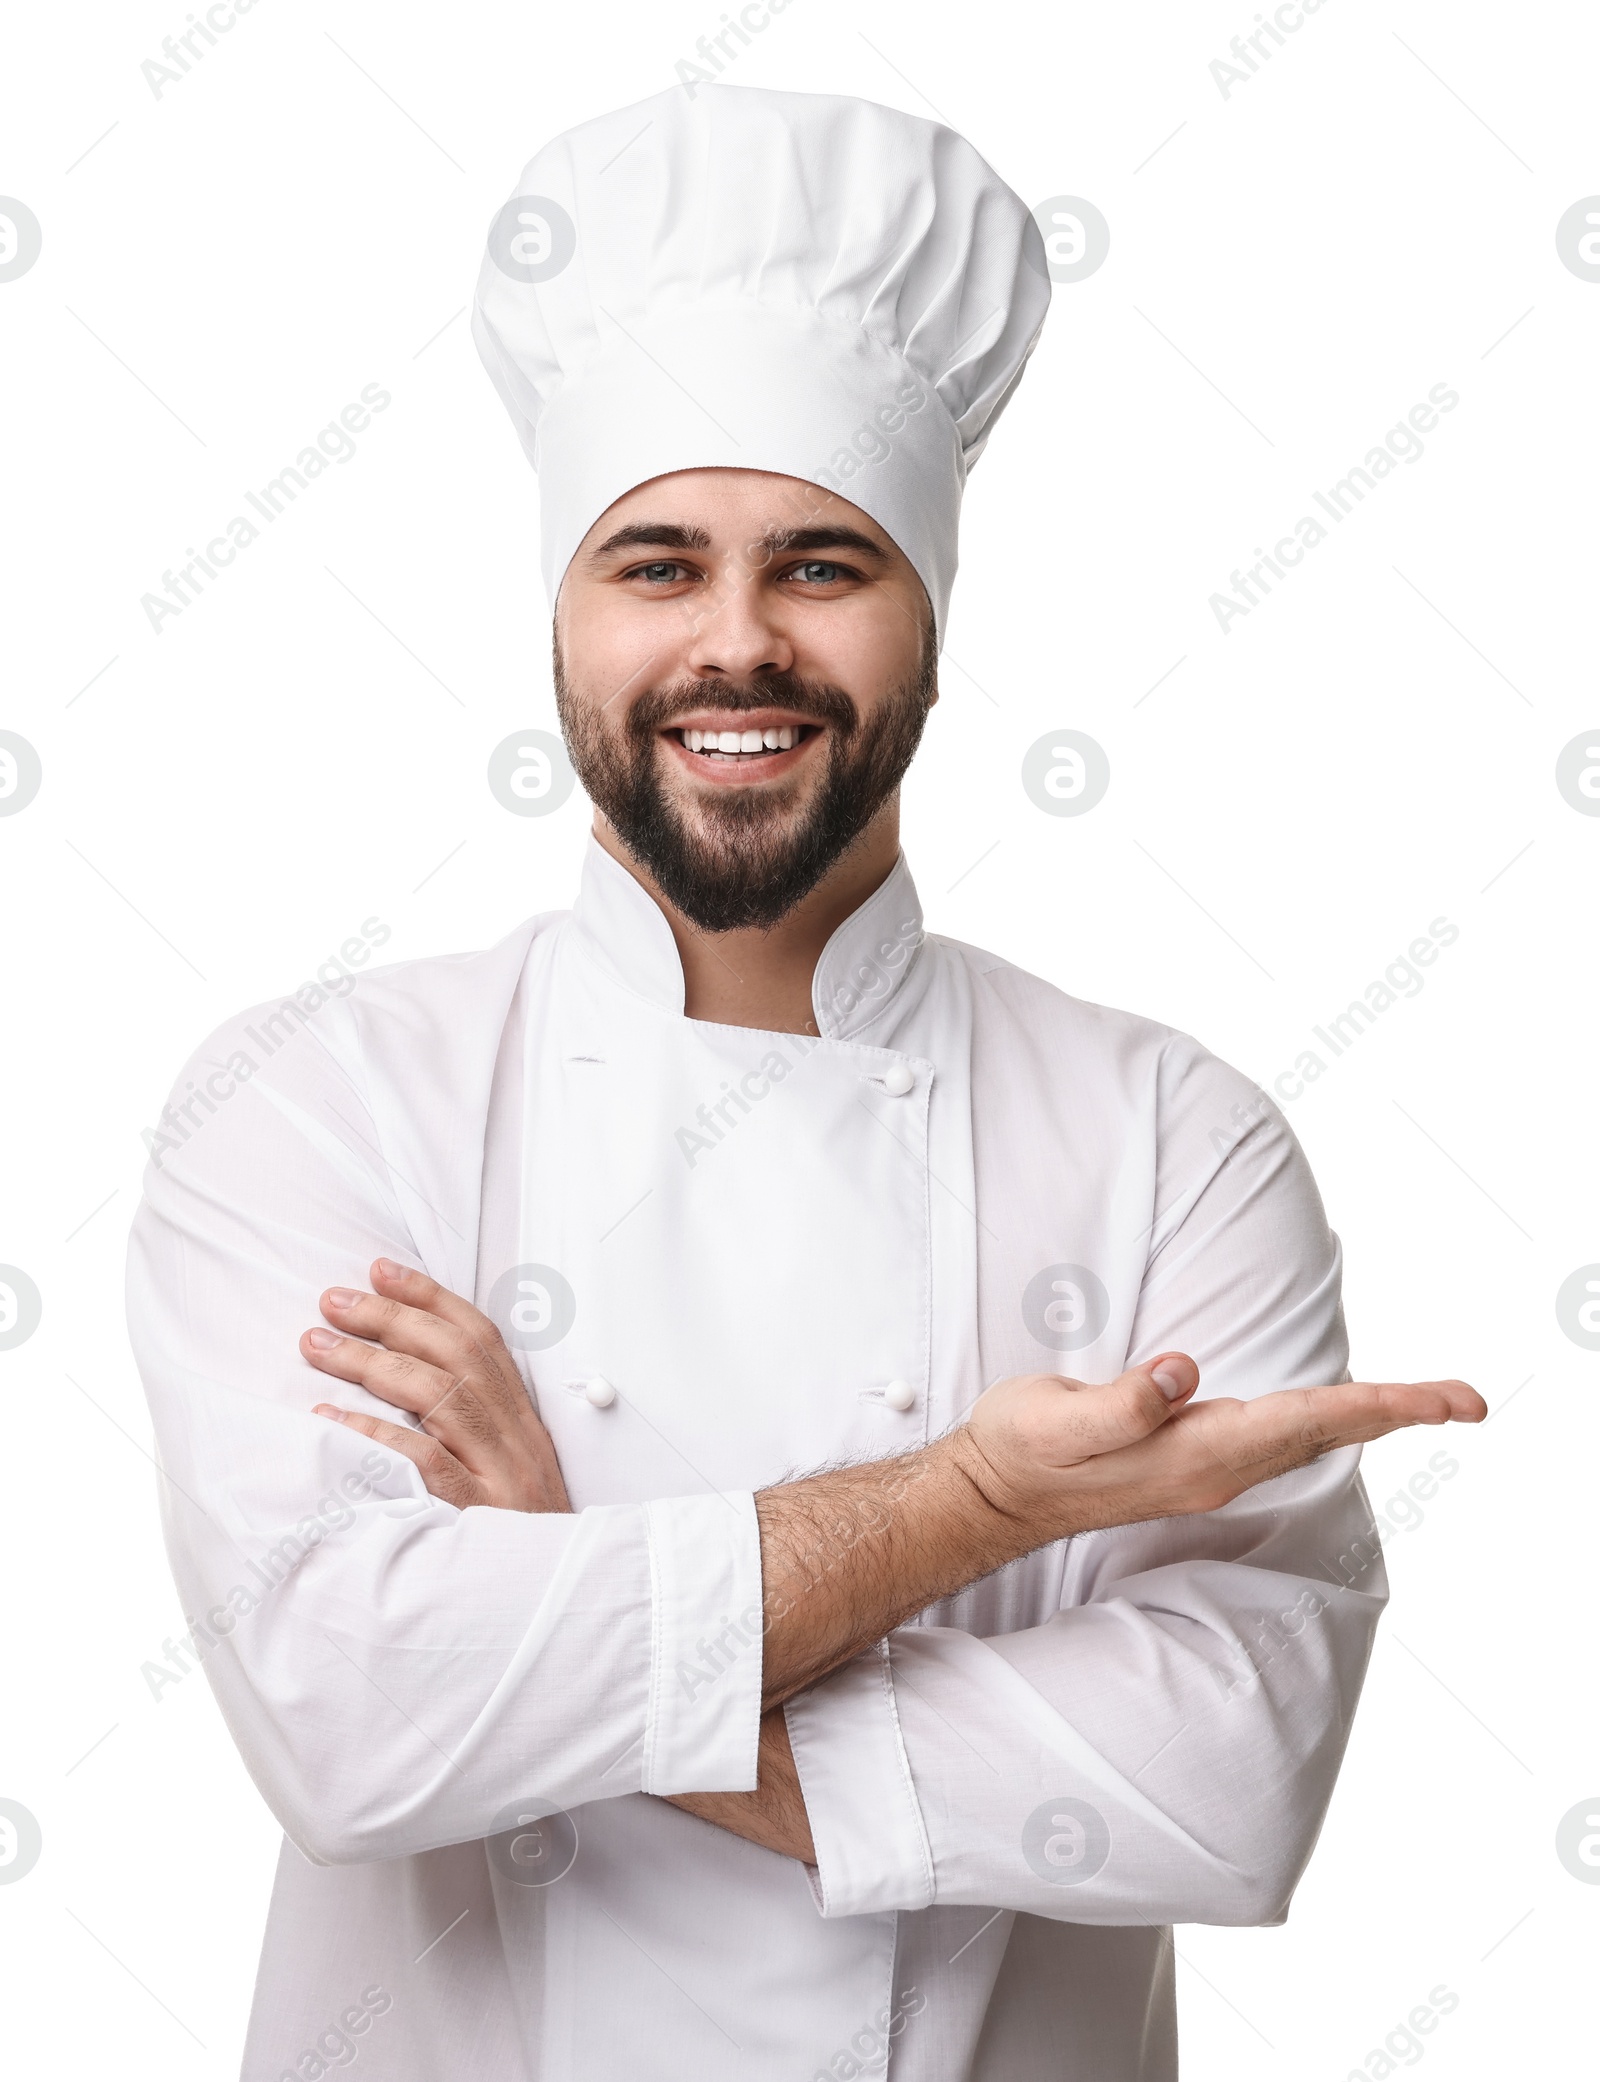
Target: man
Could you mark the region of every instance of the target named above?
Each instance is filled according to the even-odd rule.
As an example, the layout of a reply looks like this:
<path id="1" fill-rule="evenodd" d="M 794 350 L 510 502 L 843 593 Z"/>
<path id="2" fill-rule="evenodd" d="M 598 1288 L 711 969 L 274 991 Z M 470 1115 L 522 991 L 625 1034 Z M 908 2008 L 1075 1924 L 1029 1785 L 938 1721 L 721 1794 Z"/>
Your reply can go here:
<path id="1" fill-rule="evenodd" d="M 250 1060 L 236 1092 L 157 1153 L 132 1245 L 131 1320 L 165 1458 L 169 1538 L 196 1644 L 248 1766 L 286 1829 L 244 2075 L 308 2081 L 363 2054 L 384 2078 L 948 2078 L 1149 2082 L 1176 2074 L 1169 1923 L 1281 1921 L 1328 1802 L 1385 1589 L 1355 1446 L 1399 1426 L 1483 1415 L 1468 1387 L 1349 1384 L 1336 1246 L 1291 1131 L 1186 1035 L 1069 998 L 991 956 L 927 936 L 897 835 L 898 788 L 934 698 L 961 487 L 1036 339 L 1048 294 L 1037 233 L 1017 197 L 951 132 L 868 103 L 728 88 L 663 96 L 581 127 L 538 156 L 490 237 L 476 336 L 539 473 L 561 722 L 597 818 L 578 902 L 480 954 L 377 971 L 261 1061 L 258 1011 L 221 1030 L 198 1060 Z"/>

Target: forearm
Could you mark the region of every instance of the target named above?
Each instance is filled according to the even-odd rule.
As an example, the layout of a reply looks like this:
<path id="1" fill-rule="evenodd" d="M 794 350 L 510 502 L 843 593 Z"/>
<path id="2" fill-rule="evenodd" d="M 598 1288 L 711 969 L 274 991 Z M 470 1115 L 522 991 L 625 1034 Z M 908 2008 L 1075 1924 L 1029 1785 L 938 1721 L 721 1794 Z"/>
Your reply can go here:
<path id="1" fill-rule="evenodd" d="M 770 1710 L 853 1658 L 912 1616 L 1060 1533 L 996 1507 L 975 1478 L 976 1462 L 963 1432 L 955 1432 L 914 1453 L 805 1478 L 756 1494 L 764 1596 L 763 1706 Z"/>
<path id="2" fill-rule="evenodd" d="M 633 1694 L 643 1721 L 644 1790 L 678 1798 L 693 1813 L 786 1855 L 810 1860 L 815 1848 L 780 1707 L 931 1606 L 1033 1550 L 1084 1530 L 1210 1509 L 1336 1445 L 1378 1436 L 1400 1424 L 1483 1414 L 1482 1400 L 1461 1384 L 1347 1384 L 1185 1409 L 1199 1376 L 1188 1355 L 1166 1354 L 1099 1387 L 1047 1375 L 1016 1376 L 987 1390 L 962 1426 L 914 1454 L 817 1475 L 761 1492 L 730 1515 L 723 1497 L 662 1499 L 623 1547 L 635 1570 L 619 1606 L 642 1637 L 628 1653 L 623 1628 L 605 1629 L 606 1644 L 651 1678 Z M 427 1277 L 378 1260 L 373 1295 L 329 1289 L 322 1311 L 345 1332 L 304 1333 L 304 1357 L 422 1419 L 421 1430 L 329 1405 L 325 1411 L 419 1468 L 426 1489 L 454 1505 L 446 1557 L 504 1523 L 551 1527 L 591 1545 L 618 1531 L 612 1515 L 571 1514 L 558 1464 L 493 1323 Z M 748 1614 L 760 1598 L 760 1659 L 747 1659 L 735 1690 L 696 1695 L 724 1666 L 700 1643 L 711 1671 L 682 1657 L 700 1611 L 739 1610 L 729 1630 L 751 1648 Z M 753 1792 L 717 1794 L 748 1775 L 748 1715 L 764 1713 Z M 555 1633 L 592 1666 L 597 1638 L 582 1625 Z M 594 1691 L 539 1682 L 536 1696 L 578 1700 Z M 679 1688 L 657 1684 L 658 1668 L 676 1667 Z M 701 1603 L 671 1591 L 697 1581 Z M 647 1545 L 651 1587 L 636 1580 Z"/>
<path id="3" fill-rule="evenodd" d="M 1085 1531 L 1220 1509 L 1241 1493 L 1341 1446 L 1362 1443 L 1408 1424 L 1482 1420 L 1483 1399 L 1463 1383 L 1343 1383 L 1191 1405 L 1199 1370 L 1187 1355 L 1171 1353 L 1098 1389 L 1055 1376 L 1017 1376 L 987 1390 L 964 1425 L 915 1454 L 816 1476 L 756 1494 L 763 1587 L 762 1704 L 770 1709 L 815 1683 L 917 1613 L 1036 1548 Z"/>
<path id="4" fill-rule="evenodd" d="M 671 1795 L 671 1804 L 770 1850 L 807 1863 L 815 1862 L 814 1845 L 784 1715 L 780 1710 L 767 1712 L 762 1719 L 758 1756 L 758 1786 L 753 1792 Z"/>
<path id="5" fill-rule="evenodd" d="M 817 1854 L 781 1705 L 882 1639 L 916 1613 L 1072 1528 L 1059 1508 L 1048 1516 L 1012 1510 L 990 1495 L 983 1456 L 959 1430 L 914 1453 L 800 1479 L 756 1494 L 763 1586 L 763 1676 L 757 1788 L 751 1792 L 672 1795 L 673 1805 L 770 1850 L 812 1864 Z"/>
<path id="6" fill-rule="evenodd" d="M 957 1433 L 913 1454 L 809 1477 L 756 1494 L 763 1584 L 763 1706 L 756 1790 L 746 1793 L 697 1793 L 671 1797 L 674 1805 L 765 1848 L 810 1864 L 816 1861 L 812 1835 L 781 1703 L 881 1639 L 913 1614 L 1038 1543 L 1019 1524 L 990 1505 L 969 1472 L 970 1456 Z"/>

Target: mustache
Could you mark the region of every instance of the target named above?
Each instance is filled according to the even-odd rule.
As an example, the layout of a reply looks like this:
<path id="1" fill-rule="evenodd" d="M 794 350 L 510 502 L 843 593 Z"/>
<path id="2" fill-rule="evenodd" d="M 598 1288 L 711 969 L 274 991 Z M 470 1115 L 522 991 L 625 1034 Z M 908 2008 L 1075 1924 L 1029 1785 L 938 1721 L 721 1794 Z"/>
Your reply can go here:
<path id="1" fill-rule="evenodd" d="M 708 709 L 736 715 L 776 705 L 834 728 L 841 739 L 849 739 L 860 727 L 860 716 L 854 700 L 841 689 L 827 685 L 817 686 L 787 672 L 770 674 L 744 687 L 721 680 L 694 679 L 648 690 L 633 703 L 627 717 L 628 736 L 637 746 L 649 739 L 672 718 L 691 709 Z"/>

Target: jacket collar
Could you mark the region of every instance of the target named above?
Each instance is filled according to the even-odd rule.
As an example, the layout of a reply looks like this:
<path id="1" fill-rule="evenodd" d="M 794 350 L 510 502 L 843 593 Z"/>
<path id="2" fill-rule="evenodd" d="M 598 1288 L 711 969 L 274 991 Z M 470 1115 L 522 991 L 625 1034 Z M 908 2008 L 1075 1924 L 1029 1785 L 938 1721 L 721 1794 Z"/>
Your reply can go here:
<path id="1" fill-rule="evenodd" d="M 818 1033 L 827 1039 L 849 1039 L 865 1031 L 897 994 L 914 965 L 924 936 L 918 895 L 902 851 L 884 882 L 837 928 L 825 946 L 813 976 L 812 998 Z M 684 1010 L 684 978 L 674 936 L 663 912 L 641 882 L 590 836 L 572 919 L 591 956 L 627 991 L 680 1018 Z"/>

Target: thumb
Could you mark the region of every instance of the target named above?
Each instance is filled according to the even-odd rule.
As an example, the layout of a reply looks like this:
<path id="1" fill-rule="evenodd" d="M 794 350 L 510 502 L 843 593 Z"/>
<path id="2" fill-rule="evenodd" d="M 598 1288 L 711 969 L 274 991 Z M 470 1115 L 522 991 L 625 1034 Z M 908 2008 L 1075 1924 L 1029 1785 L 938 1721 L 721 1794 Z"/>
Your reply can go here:
<path id="1" fill-rule="evenodd" d="M 1083 1408 L 1086 1419 L 1093 1408 L 1092 1427 L 1102 1438 L 1092 1451 L 1102 1452 L 1133 1443 L 1160 1428 L 1176 1410 L 1191 1398 L 1199 1382 L 1199 1368 L 1191 1356 L 1181 1352 L 1165 1352 L 1126 1370 L 1108 1384 L 1088 1392 L 1092 1401 Z"/>
<path id="2" fill-rule="evenodd" d="M 1162 1353 L 1132 1373 L 1147 1376 L 1168 1403 L 1174 1405 L 1184 1402 L 1196 1391 L 1200 1377 L 1199 1368 L 1191 1356 L 1181 1352 Z"/>
<path id="3" fill-rule="evenodd" d="M 1089 1384 L 1064 1377 L 1037 1377 L 1017 1383 L 1023 1394 L 1018 1408 L 1028 1445 L 1042 1463 L 1062 1468 L 1137 1444 L 1161 1428 L 1193 1393 L 1199 1382 L 1199 1369 L 1189 1354 L 1162 1352 L 1141 1366 L 1128 1369 L 1109 1383 Z M 1038 1400 L 1039 1389 L 1050 1391 Z"/>

